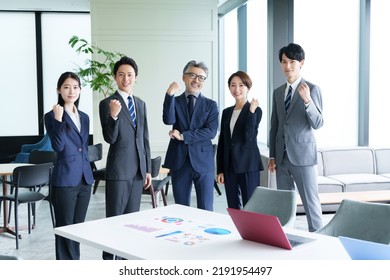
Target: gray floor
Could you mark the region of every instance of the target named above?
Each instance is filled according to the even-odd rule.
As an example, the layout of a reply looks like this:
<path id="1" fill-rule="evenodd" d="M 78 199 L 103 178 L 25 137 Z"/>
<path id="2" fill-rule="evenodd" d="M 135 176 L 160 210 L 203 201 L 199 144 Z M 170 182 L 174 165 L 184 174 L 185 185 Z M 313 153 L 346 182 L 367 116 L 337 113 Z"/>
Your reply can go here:
<path id="1" fill-rule="evenodd" d="M 22 238 L 19 243 L 19 249 L 15 250 L 15 240 L 13 236 L 3 233 L 0 234 L 0 254 L 16 255 L 26 260 L 55 260 L 54 245 L 54 237 L 48 203 L 45 200 L 38 205 L 36 226 L 29 235 L 26 228 L 27 220 L 26 205 L 19 205 L 19 212 Z M 97 192 L 91 198 L 86 220 L 92 220 L 104 218 L 104 187 L 99 187 Z M 81 259 L 86 260 L 101 260 L 101 251 L 91 247 L 81 244 Z M 222 213 L 226 213 L 227 206 L 223 186 L 220 186 L 223 195 L 219 196 L 215 191 L 215 196 L 214 211 Z M 307 230 L 306 216 L 297 216 L 295 224 L 295 228 Z M 141 210 L 152 208 L 150 201 L 150 196 L 143 195 L 141 206 Z M 173 204 L 173 196 L 168 192 L 168 204 Z M 328 222 L 332 215 L 324 215 L 324 222 Z M 193 196 L 192 206 L 196 207 L 195 194 Z M 1 223 L 4 217 L 1 216 Z"/>

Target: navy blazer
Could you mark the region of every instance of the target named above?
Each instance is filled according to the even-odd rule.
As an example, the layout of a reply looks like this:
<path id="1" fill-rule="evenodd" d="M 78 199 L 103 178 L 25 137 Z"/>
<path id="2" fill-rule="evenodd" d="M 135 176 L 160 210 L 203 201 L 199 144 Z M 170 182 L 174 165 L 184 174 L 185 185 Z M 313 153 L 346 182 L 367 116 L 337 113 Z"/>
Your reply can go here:
<path id="1" fill-rule="evenodd" d="M 170 140 L 165 158 L 164 167 L 168 168 L 174 171 L 180 169 L 184 163 L 188 153 L 193 169 L 199 173 L 214 172 L 214 157 L 213 146 L 211 141 L 216 135 L 218 127 L 218 109 L 217 104 L 214 100 L 207 98 L 200 94 L 197 99 L 191 121 L 187 107 L 187 99 L 184 93 L 176 97 L 166 94 L 163 106 L 163 122 L 167 125 L 173 125 L 172 129 L 176 129 L 183 134 L 184 141 L 180 141 L 175 139 Z"/>
<path id="2" fill-rule="evenodd" d="M 94 180 L 91 167 L 88 156 L 89 132 L 89 119 L 88 115 L 78 110 L 81 123 L 81 131 L 79 132 L 76 126 L 66 111 L 64 111 L 62 122 L 55 120 L 53 110 L 45 114 L 45 124 L 47 132 L 50 138 L 53 149 L 57 152 L 57 161 L 53 169 L 52 178 L 52 185 L 56 187 L 66 187 L 77 186 L 81 183 L 83 178 L 87 184 L 92 185 Z"/>
<path id="3" fill-rule="evenodd" d="M 260 171 L 264 169 L 261 158 L 260 152 L 257 143 L 258 128 L 262 117 L 262 111 L 260 107 L 256 108 L 255 113 L 250 113 L 250 103 L 246 102 L 239 115 L 234 127 L 233 134 L 231 134 L 230 123 L 234 107 L 234 105 L 223 110 L 221 122 L 221 128 L 217 151 L 217 174 L 222 173 L 227 173 L 232 169 L 236 173 L 243 173 L 255 171 Z M 231 169 L 230 163 L 233 165 Z"/>

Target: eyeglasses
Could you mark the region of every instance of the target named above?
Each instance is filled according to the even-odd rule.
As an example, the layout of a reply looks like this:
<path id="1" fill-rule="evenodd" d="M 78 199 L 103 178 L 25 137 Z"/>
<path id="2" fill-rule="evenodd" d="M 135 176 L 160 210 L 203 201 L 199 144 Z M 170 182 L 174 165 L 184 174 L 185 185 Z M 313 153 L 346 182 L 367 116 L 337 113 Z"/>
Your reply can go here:
<path id="1" fill-rule="evenodd" d="M 185 75 L 189 75 L 191 79 L 194 79 L 194 81 L 197 77 L 200 82 L 204 82 L 205 81 L 207 77 L 206 77 L 202 75 L 198 75 L 194 73 L 190 72 L 189 73 L 185 73 Z"/>

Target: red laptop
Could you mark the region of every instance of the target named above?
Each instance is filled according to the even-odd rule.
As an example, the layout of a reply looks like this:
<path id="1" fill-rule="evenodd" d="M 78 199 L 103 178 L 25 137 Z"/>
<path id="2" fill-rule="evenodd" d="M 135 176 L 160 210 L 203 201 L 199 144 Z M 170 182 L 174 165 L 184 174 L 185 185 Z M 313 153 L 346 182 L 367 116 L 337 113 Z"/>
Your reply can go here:
<path id="1" fill-rule="evenodd" d="M 240 234 L 243 239 L 290 250 L 296 246 L 316 240 L 314 239 L 285 233 L 279 221 L 278 217 L 249 211 L 227 208 L 227 210 Z"/>

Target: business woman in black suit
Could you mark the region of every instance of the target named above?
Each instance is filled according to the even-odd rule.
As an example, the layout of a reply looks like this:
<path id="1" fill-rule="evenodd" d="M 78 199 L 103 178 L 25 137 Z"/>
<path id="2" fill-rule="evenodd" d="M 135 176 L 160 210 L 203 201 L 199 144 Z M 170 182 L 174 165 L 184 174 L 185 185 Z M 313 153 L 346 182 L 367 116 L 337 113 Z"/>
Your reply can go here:
<path id="1" fill-rule="evenodd" d="M 261 159 L 260 152 L 257 143 L 258 128 L 262 117 L 262 111 L 258 104 L 258 100 L 253 98 L 251 102 L 247 102 L 247 95 L 252 85 L 251 79 L 244 71 L 238 71 L 230 76 L 228 80 L 229 89 L 232 95 L 235 99 L 235 105 L 224 109 L 222 115 L 220 133 L 217 150 L 217 179 L 218 183 L 225 184 L 225 190 L 227 199 L 228 207 L 233 208 L 240 209 L 244 206 L 251 196 L 254 190 L 260 183 L 260 171 L 264 169 Z"/>
<path id="2" fill-rule="evenodd" d="M 47 132 L 50 138 L 53 149 L 57 152 L 57 161 L 54 167 L 51 181 L 52 185 L 51 200 L 54 207 L 56 227 L 84 222 L 91 195 L 91 186 L 93 182 L 93 177 L 88 155 L 89 119 L 88 115 L 78 110 L 79 96 L 81 91 L 79 78 L 75 73 L 69 72 L 65 72 L 60 77 L 57 84 L 58 100 L 58 104 L 54 105 L 52 111 L 45 114 L 45 124 Z M 56 235 L 55 240 L 56 260 L 73 260 L 80 259 L 80 252 L 79 243 Z"/>
<path id="3" fill-rule="evenodd" d="M 101 101 L 99 105 L 100 120 L 105 141 L 110 144 L 107 157 L 106 170 L 106 217 L 110 217 L 129 213 L 139 211 L 141 202 L 142 188 L 148 188 L 151 184 L 151 156 L 149 140 L 146 105 L 139 97 L 134 96 L 133 90 L 138 74 L 138 67 L 136 63 L 132 58 L 127 57 L 123 57 L 115 63 L 113 71 L 118 88 L 114 94 Z M 103 259 L 107 260 L 113 259 L 113 255 L 107 252 L 103 252 Z"/>

